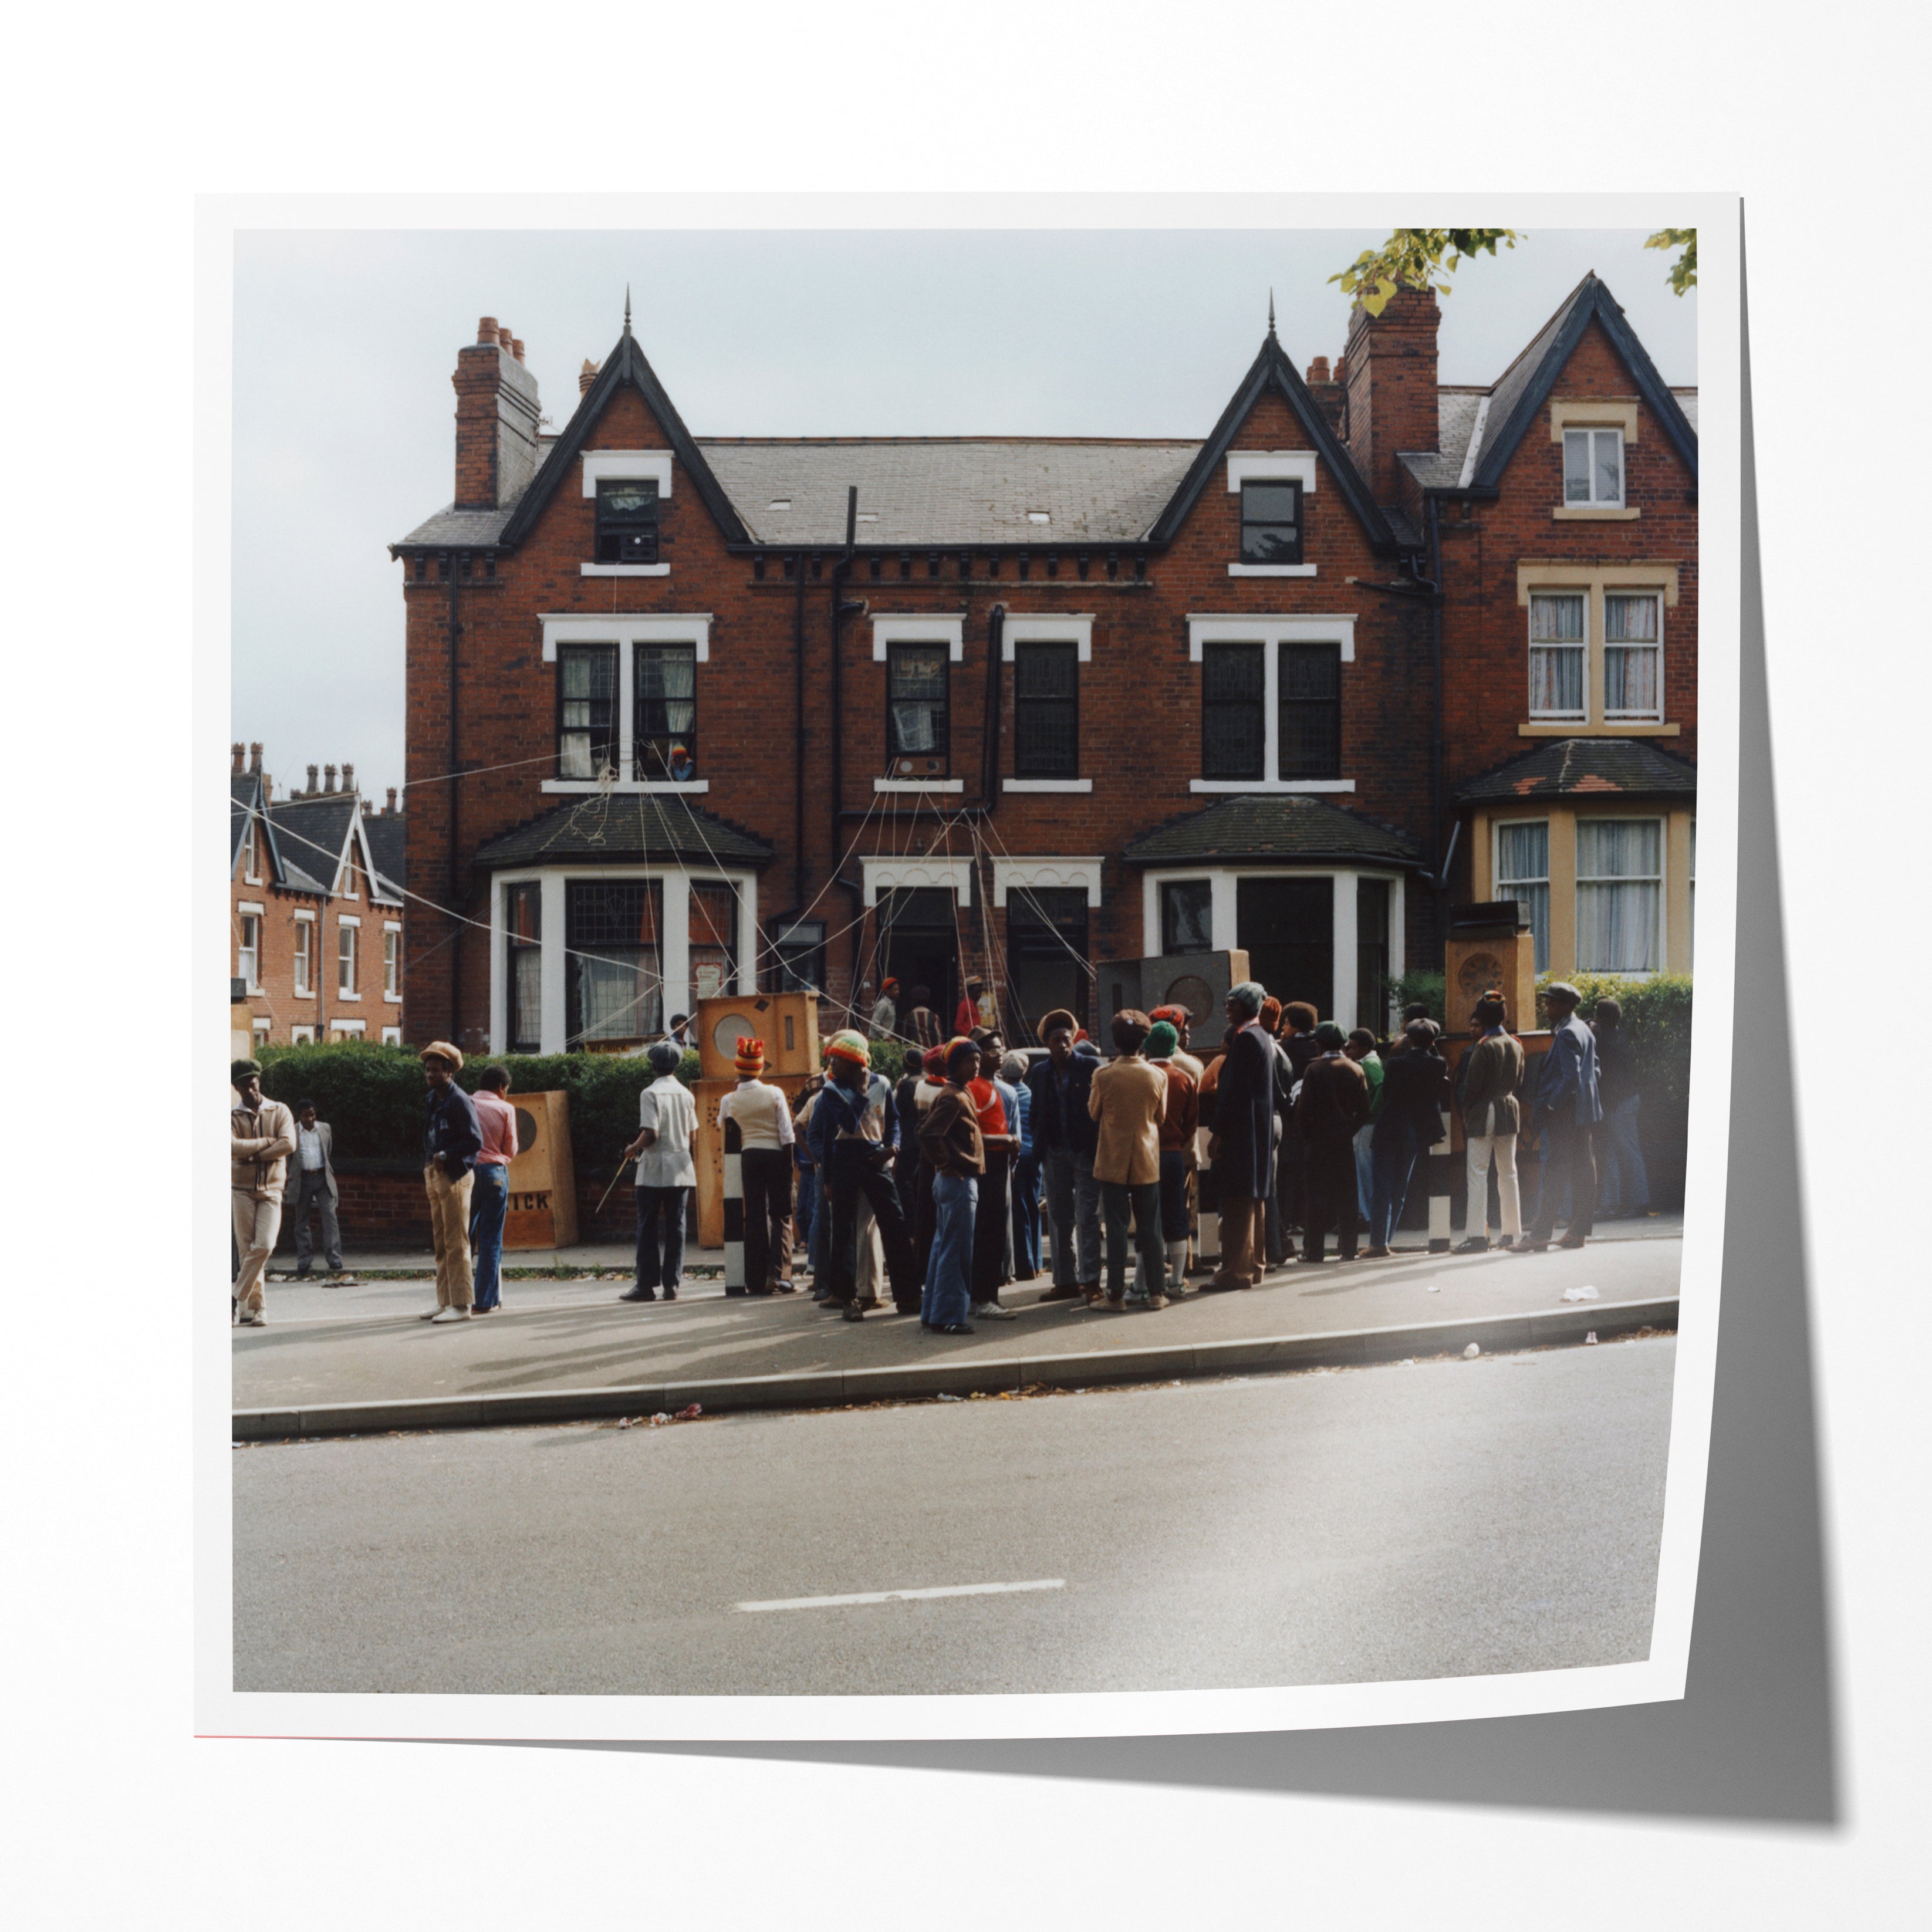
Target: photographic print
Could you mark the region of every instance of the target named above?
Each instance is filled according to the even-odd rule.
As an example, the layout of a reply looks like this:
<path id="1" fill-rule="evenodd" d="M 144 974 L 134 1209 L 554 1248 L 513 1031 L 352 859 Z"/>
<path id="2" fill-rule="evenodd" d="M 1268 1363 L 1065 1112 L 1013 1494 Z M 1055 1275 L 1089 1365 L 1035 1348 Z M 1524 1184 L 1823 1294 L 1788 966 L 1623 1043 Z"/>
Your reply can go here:
<path id="1" fill-rule="evenodd" d="M 203 601 L 200 662 L 229 695 L 230 1334 L 202 1300 L 200 1725 L 233 1732 L 552 1737 L 1036 1735 L 1384 1723 L 1682 1695 L 1714 1357 L 1728 1076 L 1736 670 L 1738 314 L 1734 200 L 1498 200 L 1487 229 L 1406 229 L 1396 201 L 785 204 L 727 213 L 699 200 L 392 217 L 378 203 L 205 206 L 200 518 L 221 588 Z"/>

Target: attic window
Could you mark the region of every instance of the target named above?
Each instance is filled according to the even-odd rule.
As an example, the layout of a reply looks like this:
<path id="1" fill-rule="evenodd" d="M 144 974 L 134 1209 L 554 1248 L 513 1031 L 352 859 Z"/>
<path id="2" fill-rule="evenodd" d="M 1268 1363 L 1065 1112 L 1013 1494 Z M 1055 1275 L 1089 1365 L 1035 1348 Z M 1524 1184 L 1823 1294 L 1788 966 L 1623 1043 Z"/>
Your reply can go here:
<path id="1" fill-rule="evenodd" d="M 1300 500 L 1302 490 L 1300 482 L 1284 480 L 1244 481 L 1240 492 L 1241 512 L 1240 561 L 1249 565 L 1295 565 L 1302 560 Z"/>
<path id="2" fill-rule="evenodd" d="M 658 562 L 658 488 L 655 478 L 601 478 L 596 484 L 596 560 L 599 564 L 651 565 Z"/>
<path id="3" fill-rule="evenodd" d="M 1045 511 L 1030 511 L 1027 513 L 1028 522 L 1034 524 L 1044 525 L 1051 522 L 1051 513 Z"/>
<path id="4" fill-rule="evenodd" d="M 788 498 L 772 500 L 767 508 L 772 511 L 790 511 L 793 506 L 791 500 Z"/>

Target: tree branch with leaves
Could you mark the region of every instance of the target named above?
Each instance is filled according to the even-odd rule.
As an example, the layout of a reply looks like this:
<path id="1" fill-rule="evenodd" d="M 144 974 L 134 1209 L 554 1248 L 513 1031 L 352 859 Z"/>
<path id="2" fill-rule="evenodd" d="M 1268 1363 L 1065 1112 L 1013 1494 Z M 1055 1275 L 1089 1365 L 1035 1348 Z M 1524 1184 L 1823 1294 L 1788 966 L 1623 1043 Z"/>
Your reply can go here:
<path id="1" fill-rule="evenodd" d="M 1498 243 L 1513 249 L 1519 236 L 1518 230 L 1498 229 L 1395 230 L 1378 250 L 1365 250 L 1348 268 L 1328 278 L 1357 299 L 1370 317 L 1380 316 L 1400 286 L 1420 291 L 1432 289 L 1441 296 L 1453 292 L 1450 279 L 1466 260 L 1480 254 L 1495 256 Z M 1669 271 L 1670 285 L 1679 297 L 1696 284 L 1696 236 L 1695 229 L 1664 229 L 1648 238 L 1645 247 L 1683 251 Z"/>

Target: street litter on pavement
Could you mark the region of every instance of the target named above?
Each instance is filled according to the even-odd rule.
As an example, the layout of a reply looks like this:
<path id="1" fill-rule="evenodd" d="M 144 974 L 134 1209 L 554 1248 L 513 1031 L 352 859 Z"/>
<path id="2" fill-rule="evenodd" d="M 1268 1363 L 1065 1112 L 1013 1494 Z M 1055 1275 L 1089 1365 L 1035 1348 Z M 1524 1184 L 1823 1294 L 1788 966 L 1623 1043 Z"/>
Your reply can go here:
<path id="1" fill-rule="evenodd" d="M 1598 1290 L 1594 1286 L 1585 1286 L 1566 1288 L 1562 1292 L 1561 1298 L 1565 1303 L 1577 1303 L 1598 1299 Z"/>
<path id="2" fill-rule="evenodd" d="M 1480 1356 L 1482 1352 L 1479 1344 L 1472 1340 L 1462 1352 L 1462 1358 L 1467 1360 L 1474 1359 Z"/>

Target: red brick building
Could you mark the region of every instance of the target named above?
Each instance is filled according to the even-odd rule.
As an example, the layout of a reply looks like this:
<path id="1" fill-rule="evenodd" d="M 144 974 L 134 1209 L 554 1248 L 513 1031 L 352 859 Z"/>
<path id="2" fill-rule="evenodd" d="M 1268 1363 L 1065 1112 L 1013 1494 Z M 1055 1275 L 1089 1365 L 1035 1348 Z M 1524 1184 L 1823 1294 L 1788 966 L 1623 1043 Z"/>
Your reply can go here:
<path id="1" fill-rule="evenodd" d="M 1383 981 L 1438 957 L 1445 904 L 1492 881 L 1473 858 L 1478 826 L 1520 867 L 1526 840 L 1462 788 L 1553 744 L 1694 746 L 1695 432 L 1593 278 L 1489 392 L 1439 388 L 1432 297 L 1400 298 L 1379 322 L 1357 315 L 1343 364 L 1298 373 L 1271 328 L 1205 440 L 695 439 L 626 326 L 601 369 L 586 363 L 576 412 L 550 437 L 519 343 L 488 317 L 457 360 L 456 500 L 398 544 L 406 604 L 409 879 L 436 913 L 411 956 L 407 1000 L 417 1028 L 477 1050 L 544 1050 L 645 1036 L 704 991 L 811 985 L 862 1004 L 888 971 L 950 1011 L 962 957 L 984 970 L 1016 1034 L 1053 1004 L 1092 1012 L 1095 962 L 1148 953 L 1245 946 L 1258 978 L 1343 1022 L 1378 1021 Z M 1639 594 L 1653 594 L 1668 638 L 1628 638 Z M 1561 928 L 1552 857 L 1541 916 L 1553 938 Z M 1633 692 L 1666 714 L 1631 724 Z"/>
<path id="2" fill-rule="evenodd" d="M 394 790 L 380 812 L 358 794 L 352 766 L 328 766 L 320 785 L 316 766 L 308 767 L 307 789 L 275 800 L 260 743 L 231 747 L 231 935 L 234 979 L 250 1009 L 256 1044 L 362 1038 L 400 1043 L 404 1038 L 406 840 Z"/>

